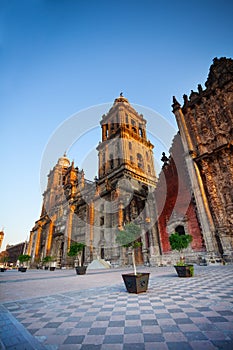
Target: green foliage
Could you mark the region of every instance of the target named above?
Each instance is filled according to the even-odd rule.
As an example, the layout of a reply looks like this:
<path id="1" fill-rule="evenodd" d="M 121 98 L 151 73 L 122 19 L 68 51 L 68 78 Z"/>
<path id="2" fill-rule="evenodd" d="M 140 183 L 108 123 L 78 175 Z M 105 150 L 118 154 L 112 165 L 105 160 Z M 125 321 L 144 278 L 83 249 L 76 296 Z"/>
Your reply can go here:
<path id="1" fill-rule="evenodd" d="M 42 263 L 47 263 L 53 261 L 53 257 L 51 256 L 45 256 L 42 261 L 44 262 Z"/>
<path id="2" fill-rule="evenodd" d="M 19 255 L 18 259 L 21 263 L 29 261 L 31 258 L 31 256 L 26 254 L 23 254 Z"/>
<path id="3" fill-rule="evenodd" d="M 189 266 L 190 274 L 191 277 L 195 276 L 194 275 L 194 266 Z"/>
<path id="4" fill-rule="evenodd" d="M 179 235 L 179 234 L 175 232 L 176 233 L 171 234 L 169 238 L 170 245 L 172 250 L 176 250 L 180 252 L 184 249 L 186 249 L 192 241 L 192 236 L 187 234 L 183 235 Z"/>
<path id="5" fill-rule="evenodd" d="M 128 223 L 130 224 L 126 224 L 124 230 L 119 230 L 117 234 L 116 241 L 119 244 L 124 247 L 130 247 L 135 248 L 141 246 L 141 242 L 136 241 L 140 238 L 140 233 L 141 231 L 139 226 L 133 223 Z"/>
<path id="6" fill-rule="evenodd" d="M 84 247 L 85 247 L 85 244 L 83 243 L 73 242 L 70 246 L 69 252 L 66 254 L 71 257 L 75 257 L 80 253 L 82 252 Z"/>

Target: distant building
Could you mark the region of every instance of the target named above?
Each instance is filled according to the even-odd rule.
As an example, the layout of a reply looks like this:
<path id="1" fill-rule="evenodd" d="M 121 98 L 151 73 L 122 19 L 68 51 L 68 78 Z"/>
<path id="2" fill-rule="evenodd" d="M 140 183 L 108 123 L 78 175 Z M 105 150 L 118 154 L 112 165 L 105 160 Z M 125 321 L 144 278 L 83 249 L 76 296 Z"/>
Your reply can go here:
<path id="1" fill-rule="evenodd" d="M 35 224 L 31 232 L 27 253 L 32 256 L 32 262 L 36 263 L 47 255 L 51 255 L 56 259 L 58 267 L 71 266 L 71 260 L 66 256 L 72 241 L 85 242 L 86 246 L 84 251 L 85 263 L 90 263 L 93 259 L 100 258 L 110 260 L 112 264 L 121 265 L 131 263 L 131 252 L 125 248 L 119 247 L 115 242 L 117 231 L 123 228 L 126 223 L 133 221 L 141 226 L 141 234 L 138 240 L 143 244 L 137 249 L 136 256 L 137 263 L 154 265 L 170 263 L 175 259 L 169 244 L 169 235 L 176 231 L 180 234 L 192 234 L 193 240 L 188 256 L 191 261 L 198 261 L 199 256 L 223 257 L 227 260 L 232 259 L 233 245 L 233 209 L 233 168 L 232 164 L 233 130 L 233 62 L 230 58 L 215 59 L 208 77 L 205 91 L 198 85 L 198 92 L 192 92 L 189 98 L 185 95 L 183 108 L 174 97 L 173 108 L 179 128 L 178 134 L 174 137 L 169 156 L 163 155 L 164 166 L 158 178 L 155 173 L 153 157 L 153 146 L 147 138 L 146 127 L 146 119 L 135 111 L 126 98 L 121 95 L 115 99 L 113 106 L 101 119 L 102 139 L 97 148 L 99 161 L 97 178 L 93 182 L 85 179 L 84 172 L 70 162 L 66 155 L 60 158 L 49 174 L 47 188 L 43 195 L 43 204 L 40 218 Z"/>
<path id="2" fill-rule="evenodd" d="M 24 254 L 25 252 L 26 247 L 26 243 L 24 242 L 13 245 L 7 245 L 6 247 L 6 251 L 8 255 L 8 265 L 9 265 L 13 264 L 14 266 L 18 263 L 17 262 L 19 255 Z"/>
<path id="3" fill-rule="evenodd" d="M 1 250 L 3 240 L 4 238 L 4 234 L 3 230 L 1 231 L 0 232 L 0 248 Z"/>

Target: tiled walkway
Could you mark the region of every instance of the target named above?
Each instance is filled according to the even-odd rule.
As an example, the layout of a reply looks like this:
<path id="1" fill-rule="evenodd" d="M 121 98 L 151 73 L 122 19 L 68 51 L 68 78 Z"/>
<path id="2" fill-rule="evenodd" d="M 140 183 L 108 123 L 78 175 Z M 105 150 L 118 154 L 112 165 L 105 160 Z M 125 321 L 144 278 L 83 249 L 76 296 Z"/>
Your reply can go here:
<path id="1" fill-rule="evenodd" d="M 148 350 L 153 349 L 192 350 L 233 349 L 233 265 L 225 266 L 209 266 L 205 267 L 195 266 L 195 278 L 178 278 L 173 267 L 147 269 L 151 274 L 148 292 L 136 295 L 127 293 L 123 284 L 116 276 L 121 275 L 122 270 L 106 270 L 93 272 L 84 276 L 72 276 L 73 271 L 57 271 L 55 275 L 40 274 L 35 271 L 24 273 L 7 271 L 0 276 L 0 287 L 4 286 L 4 298 L 6 298 L 6 288 L 14 288 L 15 298 L 2 303 L 1 310 L 1 325 L 0 332 L 3 349 L 30 350 L 28 349 L 67 350 L 79 349 L 86 350 Z M 51 282 L 53 276 L 53 287 L 62 277 L 67 291 L 59 292 L 60 288 L 58 285 L 58 292 L 35 297 L 36 291 L 32 288 L 34 297 L 29 298 L 17 300 L 17 283 L 21 286 L 25 283 L 29 287 L 38 281 L 37 275 L 46 290 L 46 281 Z M 103 278 L 106 282 L 105 286 L 91 288 L 91 282 Z M 80 283 L 75 289 L 73 283 L 77 283 L 77 278 Z M 83 288 L 88 282 L 90 288 Z"/>

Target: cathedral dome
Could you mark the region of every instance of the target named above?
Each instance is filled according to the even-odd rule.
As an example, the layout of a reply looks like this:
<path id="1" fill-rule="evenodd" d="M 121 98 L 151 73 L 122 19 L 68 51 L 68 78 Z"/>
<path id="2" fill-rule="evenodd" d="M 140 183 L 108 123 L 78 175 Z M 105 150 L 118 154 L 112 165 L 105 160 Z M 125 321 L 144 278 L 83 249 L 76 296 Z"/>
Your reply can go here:
<path id="1" fill-rule="evenodd" d="M 119 97 L 115 99 L 114 104 L 115 104 L 119 102 L 124 102 L 128 104 L 129 104 L 128 100 L 124 97 L 122 92 L 121 92 Z"/>
<path id="2" fill-rule="evenodd" d="M 66 157 L 66 153 L 64 153 L 64 156 L 59 158 L 58 161 L 58 165 L 65 167 L 69 167 L 70 166 L 70 162 L 68 158 Z"/>

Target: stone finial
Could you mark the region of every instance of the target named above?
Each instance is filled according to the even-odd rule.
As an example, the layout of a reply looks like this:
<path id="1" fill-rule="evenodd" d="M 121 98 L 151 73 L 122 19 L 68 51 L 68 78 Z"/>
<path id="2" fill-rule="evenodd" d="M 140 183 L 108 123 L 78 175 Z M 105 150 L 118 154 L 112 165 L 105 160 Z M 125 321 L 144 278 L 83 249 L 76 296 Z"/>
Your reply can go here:
<path id="1" fill-rule="evenodd" d="M 173 111 L 174 111 L 179 108 L 180 108 L 180 105 L 175 96 L 173 96 L 173 105 L 172 103 Z"/>

